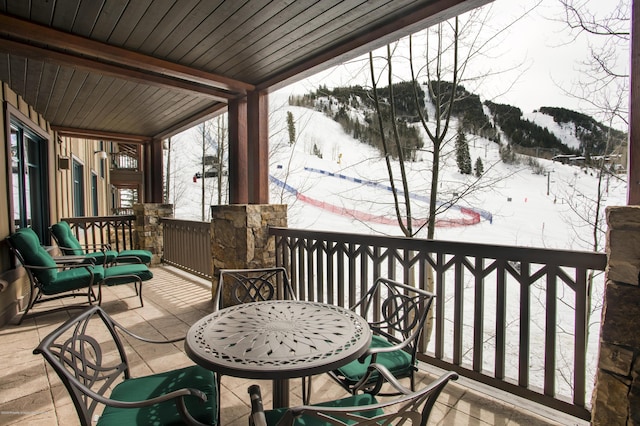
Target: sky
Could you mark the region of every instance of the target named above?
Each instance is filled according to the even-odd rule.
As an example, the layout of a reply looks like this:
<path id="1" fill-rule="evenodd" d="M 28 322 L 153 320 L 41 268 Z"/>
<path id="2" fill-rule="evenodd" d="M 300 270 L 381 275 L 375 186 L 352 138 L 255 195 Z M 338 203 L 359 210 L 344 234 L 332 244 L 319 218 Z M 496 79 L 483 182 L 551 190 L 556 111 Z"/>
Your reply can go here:
<path id="1" fill-rule="evenodd" d="M 588 102 L 569 96 L 566 92 L 576 92 L 584 78 L 584 61 L 588 59 L 590 46 L 599 46 L 605 40 L 601 37 L 588 37 L 584 34 L 571 33 L 564 21 L 564 9 L 559 0 L 496 0 L 481 10 L 479 16 L 489 16 L 480 34 L 497 35 L 483 50 L 483 55 L 476 55 L 463 75 L 463 85 L 469 90 L 480 95 L 482 99 L 517 106 L 525 113 L 532 112 L 542 106 L 562 107 L 594 116 L 594 112 Z M 313 91 L 321 85 L 332 87 L 358 84 L 371 87 L 371 79 L 366 56 L 330 69 L 280 90 L 289 93 L 302 93 Z M 612 12 L 619 0 L 577 0 L 597 16 L 605 16 Z M 617 70 L 624 73 L 628 67 L 629 49 L 619 48 L 616 52 Z M 394 73 L 398 79 L 411 79 L 407 62 L 399 60 L 394 66 Z M 408 56 L 407 43 L 403 42 L 397 50 Z M 420 35 L 415 35 L 415 46 L 420 46 Z M 419 56 L 420 47 L 414 47 L 414 58 Z M 624 130 L 624 125 L 618 121 L 613 126 Z M 387 78 L 384 74 L 380 86 L 386 86 Z M 375 53 L 384 54 L 386 49 Z"/>

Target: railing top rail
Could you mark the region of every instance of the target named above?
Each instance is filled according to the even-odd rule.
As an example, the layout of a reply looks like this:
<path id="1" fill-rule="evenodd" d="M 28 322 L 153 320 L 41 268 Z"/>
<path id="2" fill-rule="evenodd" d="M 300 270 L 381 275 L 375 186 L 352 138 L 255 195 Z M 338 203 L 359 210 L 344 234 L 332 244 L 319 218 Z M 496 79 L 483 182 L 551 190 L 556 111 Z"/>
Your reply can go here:
<path id="1" fill-rule="evenodd" d="M 431 240 L 401 237 L 394 237 L 322 231 L 312 231 L 300 229 L 273 227 L 269 227 L 270 235 L 285 237 L 289 237 L 330 241 L 336 243 L 357 244 L 428 252 L 450 254 L 463 253 L 468 256 L 481 257 L 491 259 L 504 259 L 534 263 L 542 263 L 549 264 L 551 258 L 556 266 L 579 267 L 603 271 L 605 270 L 607 259 L 605 253 L 557 249 L 549 249 L 474 243 L 439 240 Z"/>
<path id="2" fill-rule="evenodd" d="M 133 215 L 112 215 L 110 216 L 95 216 L 79 217 L 63 218 L 62 220 L 66 221 L 69 223 L 80 223 L 101 222 L 116 221 L 135 220 L 137 216 Z"/>

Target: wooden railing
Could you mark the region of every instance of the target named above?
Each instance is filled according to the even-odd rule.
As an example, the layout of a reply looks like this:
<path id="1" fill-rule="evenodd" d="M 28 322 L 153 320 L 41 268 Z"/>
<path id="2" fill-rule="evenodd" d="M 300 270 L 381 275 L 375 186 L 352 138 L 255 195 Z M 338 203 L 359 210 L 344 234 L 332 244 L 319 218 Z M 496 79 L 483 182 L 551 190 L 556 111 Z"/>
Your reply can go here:
<path id="1" fill-rule="evenodd" d="M 436 301 L 426 335 L 420 349 L 420 360 L 444 368 L 511 393 L 584 419 L 589 419 L 588 397 L 592 387 L 595 361 L 588 363 L 587 349 L 593 354 L 598 335 L 589 335 L 589 323 L 596 323 L 593 331 L 598 332 L 599 313 L 590 311 L 589 271 L 596 271 L 596 285 L 603 286 L 606 254 L 540 249 L 311 231 L 271 227 L 270 232 L 276 238 L 276 263 L 289 271 L 292 284 L 300 299 L 334 304 L 347 307 L 353 305 L 379 275 L 436 291 Z"/>
<path id="2" fill-rule="evenodd" d="M 202 222 L 172 219 L 162 218 L 161 222 L 163 225 L 163 230 L 164 252 L 162 260 L 163 262 L 179 268 L 204 278 L 211 279 L 213 274 L 212 268 L 210 222 Z"/>
<path id="3" fill-rule="evenodd" d="M 116 216 L 84 217 L 63 218 L 63 220 L 68 222 L 74 234 L 81 244 L 94 245 L 99 246 L 109 244 L 113 250 L 120 251 L 133 248 L 133 239 L 135 215 L 120 215 Z"/>

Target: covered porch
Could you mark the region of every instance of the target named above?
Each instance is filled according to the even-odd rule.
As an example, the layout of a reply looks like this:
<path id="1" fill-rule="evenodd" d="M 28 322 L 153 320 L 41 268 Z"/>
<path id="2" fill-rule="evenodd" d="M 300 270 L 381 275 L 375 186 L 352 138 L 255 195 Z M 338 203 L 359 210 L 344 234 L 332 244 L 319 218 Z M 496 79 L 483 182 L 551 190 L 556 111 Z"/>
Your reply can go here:
<path id="1" fill-rule="evenodd" d="M 77 415 L 65 389 L 55 373 L 41 357 L 31 354 L 40 339 L 78 310 L 63 312 L 26 319 L 20 326 L 10 325 L 0 330 L 0 357 L 5 367 L 0 370 L 0 422 L 5 425 L 39 424 L 46 425 L 78 425 Z M 110 287 L 105 291 L 103 308 L 118 321 L 138 333 L 149 337 L 168 338 L 183 336 L 193 322 L 212 311 L 210 282 L 168 266 L 153 267 L 154 278 L 145 285 L 145 306 L 141 308 L 131 286 Z M 429 424 L 446 425 L 581 425 L 587 422 L 486 386 L 461 378 L 456 382 L 451 382 L 437 401 Z M 191 361 L 184 353 L 184 347 L 181 341 L 168 347 L 157 348 L 151 345 L 127 344 L 127 352 L 130 358 L 134 377 L 166 370 L 168 364 L 173 368 L 190 365 Z M 251 383 L 260 383 L 266 404 L 270 404 L 271 382 L 222 377 L 222 425 L 247 425 L 250 406 L 247 389 Z M 344 390 L 338 386 L 325 374 L 313 378 L 312 403 L 345 396 Z M 438 370 L 421 363 L 419 377 L 420 383 L 428 383 L 440 374 Z M 292 384 L 291 404 L 299 404 L 301 396 L 300 381 L 294 380 Z M 75 303 L 68 299 L 64 303 Z"/>

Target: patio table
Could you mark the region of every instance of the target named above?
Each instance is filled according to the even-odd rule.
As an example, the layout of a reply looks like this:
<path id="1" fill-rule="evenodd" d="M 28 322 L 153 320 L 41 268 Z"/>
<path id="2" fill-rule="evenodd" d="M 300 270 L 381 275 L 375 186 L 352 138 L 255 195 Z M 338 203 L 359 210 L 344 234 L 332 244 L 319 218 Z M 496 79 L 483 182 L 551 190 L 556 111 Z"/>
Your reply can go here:
<path id="1" fill-rule="evenodd" d="M 185 353 L 197 364 L 221 374 L 245 378 L 273 380 L 273 408 L 289 406 L 288 378 L 305 377 L 326 372 L 353 361 L 365 353 L 371 341 L 371 332 L 366 320 L 353 312 L 339 306 L 304 301 L 276 300 L 241 304 L 225 308 L 204 317 L 191 326 L 185 340 Z"/>

